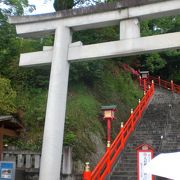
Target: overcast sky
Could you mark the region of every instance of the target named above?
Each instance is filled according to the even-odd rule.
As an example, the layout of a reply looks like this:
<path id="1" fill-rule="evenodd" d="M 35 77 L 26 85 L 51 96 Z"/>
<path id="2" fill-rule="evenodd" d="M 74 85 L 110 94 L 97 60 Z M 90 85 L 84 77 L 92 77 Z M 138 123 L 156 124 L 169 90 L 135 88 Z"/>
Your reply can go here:
<path id="1" fill-rule="evenodd" d="M 30 5 L 34 5 L 36 6 L 36 10 L 35 10 L 30 14 L 40 14 L 53 12 L 55 11 L 53 5 L 54 0 L 28 0 Z"/>

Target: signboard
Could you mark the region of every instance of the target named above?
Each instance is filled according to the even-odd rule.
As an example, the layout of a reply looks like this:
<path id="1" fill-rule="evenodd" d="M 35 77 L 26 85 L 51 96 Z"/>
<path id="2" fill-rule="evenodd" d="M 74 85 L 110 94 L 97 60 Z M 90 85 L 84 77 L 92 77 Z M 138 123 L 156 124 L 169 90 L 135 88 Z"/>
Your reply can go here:
<path id="1" fill-rule="evenodd" d="M 0 161 L 0 180 L 15 180 L 15 162 Z"/>
<path id="2" fill-rule="evenodd" d="M 139 162 L 138 166 L 140 167 L 138 167 L 139 171 L 139 180 L 152 180 L 152 175 L 150 175 L 144 172 L 144 167 L 152 158 L 152 153 L 150 152 L 139 152 L 139 159 L 138 157 Z"/>
<path id="3" fill-rule="evenodd" d="M 138 146 L 137 153 L 137 162 L 138 176 L 138 180 L 153 180 L 154 178 L 153 176 L 144 172 L 144 168 L 147 163 L 151 161 L 150 160 L 153 158 L 153 152 L 152 148 L 151 148 L 147 145 L 143 145 L 139 147 Z"/>

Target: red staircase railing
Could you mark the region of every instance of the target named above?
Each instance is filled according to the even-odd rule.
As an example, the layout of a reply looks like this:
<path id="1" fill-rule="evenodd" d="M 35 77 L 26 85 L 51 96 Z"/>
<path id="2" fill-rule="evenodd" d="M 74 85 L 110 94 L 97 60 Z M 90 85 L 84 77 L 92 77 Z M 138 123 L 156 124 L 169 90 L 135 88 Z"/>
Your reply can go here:
<path id="1" fill-rule="evenodd" d="M 157 85 L 164 88 L 172 91 L 173 92 L 180 94 L 180 85 L 175 84 L 172 80 L 169 82 L 161 79 L 159 75 L 158 77 L 149 76 L 149 78 L 148 78 L 150 82 L 153 80 L 155 84 L 156 85 Z"/>
<path id="2" fill-rule="evenodd" d="M 150 100 L 154 93 L 154 84 L 153 82 L 147 91 L 144 96 L 135 109 L 131 114 L 129 118 L 125 124 L 124 127 L 121 128 L 120 131 L 110 147 L 108 148 L 107 149 L 105 153 L 92 172 L 90 171 L 89 164 L 87 164 L 86 168 L 83 174 L 83 180 L 104 180 L 107 175 L 111 172 L 111 170 L 117 159 L 117 158 L 120 154 L 124 148 L 125 145 L 129 137 L 134 130 L 137 123 L 141 117 L 142 115 L 142 113 L 146 108 Z"/>

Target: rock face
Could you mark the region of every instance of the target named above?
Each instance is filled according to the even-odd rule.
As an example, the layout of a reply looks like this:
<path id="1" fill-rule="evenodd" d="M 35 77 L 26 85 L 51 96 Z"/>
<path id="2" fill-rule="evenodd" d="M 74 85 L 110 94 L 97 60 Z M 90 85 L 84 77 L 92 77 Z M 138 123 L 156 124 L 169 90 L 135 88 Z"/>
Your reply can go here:
<path id="1" fill-rule="evenodd" d="M 140 121 L 135 130 L 128 141 L 123 152 L 120 156 L 112 172 L 110 180 L 133 180 L 137 179 L 137 165 L 136 152 L 135 148 L 144 143 L 151 145 L 155 151 L 155 156 L 160 153 L 165 152 L 174 152 L 180 150 L 180 130 L 179 132 L 180 126 L 180 95 L 174 94 L 166 90 L 162 89 L 156 89 L 155 94 L 150 104 L 143 117 Z M 157 176 L 156 179 L 161 180 Z"/>

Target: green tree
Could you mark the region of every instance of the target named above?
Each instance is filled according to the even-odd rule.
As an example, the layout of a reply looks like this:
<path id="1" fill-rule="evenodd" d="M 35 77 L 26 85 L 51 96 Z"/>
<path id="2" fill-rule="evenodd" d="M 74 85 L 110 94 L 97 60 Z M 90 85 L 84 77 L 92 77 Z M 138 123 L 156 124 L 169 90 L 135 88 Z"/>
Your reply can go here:
<path id="1" fill-rule="evenodd" d="M 3 8 L 0 8 L 1 13 L 3 13 L 7 15 L 18 15 L 23 14 L 24 10 L 24 8 L 28 6 L 28 0 L 1 0 L 1 3 L 5 5 Z"/>
<path id="2" fill-rule="evenodd" d="M 147 55 L 145 59 L 146 63 L 146 67 L 149 71 L 153 73 L 157 73 L 160 69 L 164 68 L 167 63 L 160 55 L 161 54 L 156 53 L 152 53 L 154 54 Z"/>
<path id="3" fill-rule="evenodd" d="M 16 112 L 15 99 L 16 101 L 16 93 L 12 88 L 10 82 L 11 81 L 5 78 L 0 78 L 0 114 L 10 114 Z"/>
<path id="4" fill-rule="evenodd" d="M 147 55 L 142 55 L 141 58 L 141 64 L 144 68 L 145 67 L 151 71 L 151 73 L 157 74 L 162 76 L 163 78 L 168 79 L 171 77 L 173 79 L 178 79 L 180 66 L 179 65 L 179 50 L 169 51 L 168 50 L 161 53 L 155 53 Z M 180 15 L 176 15 L 178 16 L 173 16 L 162 18 L 150 20 L 148 20 L 141 22 L 141 36 L 147 36 L 160 34 L 176 32 L 180 31 Z"/>

